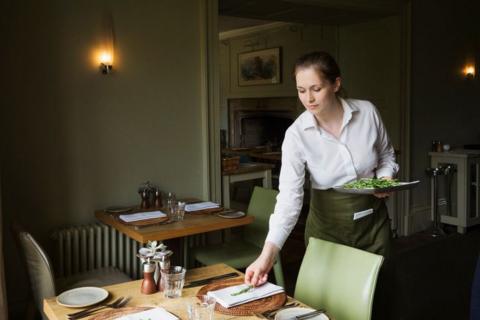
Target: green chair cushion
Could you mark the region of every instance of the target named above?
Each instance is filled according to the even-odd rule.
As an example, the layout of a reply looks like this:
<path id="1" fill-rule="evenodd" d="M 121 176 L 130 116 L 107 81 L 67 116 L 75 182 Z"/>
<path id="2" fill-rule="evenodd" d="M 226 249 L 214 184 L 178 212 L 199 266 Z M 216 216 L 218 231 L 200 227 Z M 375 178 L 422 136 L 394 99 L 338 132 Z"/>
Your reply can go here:
<path id="1" fill-rule="evenodd" d="M 221 263 L 224 263 L 234 268 L 245 268 L 257 258 L 261 251 L 261 248 L 244 241 L 234 241 L 216 245 L 207 246 L 194 249 L 194 255 L 196 259 L 206 265 Z"/>

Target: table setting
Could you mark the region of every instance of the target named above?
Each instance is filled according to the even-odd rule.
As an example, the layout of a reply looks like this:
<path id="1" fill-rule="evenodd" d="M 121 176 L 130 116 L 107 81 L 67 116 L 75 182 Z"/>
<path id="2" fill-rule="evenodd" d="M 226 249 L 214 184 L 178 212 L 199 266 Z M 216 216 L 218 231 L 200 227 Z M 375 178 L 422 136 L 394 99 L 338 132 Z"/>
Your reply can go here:
<path id="1" fill-rule="evenodd" d="M 199 320 L 210 320 L 217 319 L 224 320 L 237 316 L 253 319 L 286 320 L 330 320 L 324 310 L 314 310 L 287 295 L 282 288 L 268 282 L 265 287 L 249 288 L 244 283 L 243 274 L 224 264 L 210 266 L 186 270 L 183 280 L 175 286 L 178 294 L 167 296 L 165 290 L 149 294 L 141 294 L 142 279 L 101 288 L 108 292 L 108 298 L 88 307 L 66 307 L 57 303 L 60 296 L 45 300 L 44 310 L 51 320 L 67 319 L 72 320 L 84 319 L 95 320 L 113 319 L 130 320 L 160 319 L 174 320 L 178 319 Z M 234 299 L 237 303 L 229 306 L 230 298 Z M 223 300 L 224 306 L 218 301 L 217 297 Z M 75 315 L 79 311 L 84 314 Z M 162 318 L 156 315 L 163 314 Z"/>

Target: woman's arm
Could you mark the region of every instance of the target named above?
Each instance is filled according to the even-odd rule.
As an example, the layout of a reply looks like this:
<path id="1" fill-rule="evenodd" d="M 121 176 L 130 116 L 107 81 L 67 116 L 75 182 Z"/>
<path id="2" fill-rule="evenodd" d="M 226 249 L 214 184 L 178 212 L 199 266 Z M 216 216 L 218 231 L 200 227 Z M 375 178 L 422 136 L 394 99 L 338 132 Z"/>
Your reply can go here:
<path id="1" fill-rule="evenodd" d="M 279 182 L 279 192 L 274 212 L 270 217 L 269 224 L 269 231 L 262 251 L 260 255 L 246 270 L 245 282 L 257 286 L 267 282 L 268 274 L 274 263 L 276 257 L 297 221 L 303 204 L 303 190 L 305 175 L 305 166 L 303 153 L 299 139 L 294 132 L 287 130 L 282 147 L 282 163 Z"/>

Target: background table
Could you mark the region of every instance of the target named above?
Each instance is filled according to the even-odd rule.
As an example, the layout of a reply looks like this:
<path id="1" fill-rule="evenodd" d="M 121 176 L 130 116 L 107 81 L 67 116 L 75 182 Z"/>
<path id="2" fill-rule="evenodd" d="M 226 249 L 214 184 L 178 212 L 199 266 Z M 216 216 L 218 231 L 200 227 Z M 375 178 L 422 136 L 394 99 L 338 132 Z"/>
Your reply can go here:
<path id="1" fill-rule="evenodd" d="M 183 264 L 188 266 L 188 241 L 183 240 L 184 237 L 215 231 L 246 225 L 254 222 L 254 217 L 247 215 L 243 217 L 234 219 L 229 219 L 220 217 L 215 214 L 205 214 L 185 213 L 184 220 L 162 225 L 158 224 L 150 226 L 138 227 L 130 226 L 119 221 L 115 215 L 102 211 L 98 211 L 94 213 L 98 220 L 116 229 L 131 238 L 143 244 L 155 240 L 160 241 L 178 238 L 181 238 L 183 243 Z"/>
<path id="2" fill-rule="evenodd" d="M 271 172 L 275 165 L 264 163 L 241 163 L 239 168 L 236 170 L 222 173 L 223 179 L 222 178 L 223 186 L 223 206 L 226 208 L 230 208 L 230 184 L 236 182 L 252 180 L 257 179 L 262 179 L 262 184 L 264 188 L 270 189 L 272 186 L 272 174 Z"/>
<path id="3" fill-rule="evenodd" d="M 141 243 L 145 243 L 149 241 L 158 240 L 165 240 L 177 238 L 235 227 L 246 225 L 254 222 L 254 217 L 247 215 L 243 217 L 234 219 L 228 219 L 220 217 L 215 214 L 193 214 L 185 213 L 184 220 L 164 225 L 158 224 L 150 226 L 140 227 L 140 228 L 127 225 L 121 222 L 114 216 L 103 211 L 97 211 L 95 214 L 96 218 L 105 224 L 109 225 L 133 239 Z"/>

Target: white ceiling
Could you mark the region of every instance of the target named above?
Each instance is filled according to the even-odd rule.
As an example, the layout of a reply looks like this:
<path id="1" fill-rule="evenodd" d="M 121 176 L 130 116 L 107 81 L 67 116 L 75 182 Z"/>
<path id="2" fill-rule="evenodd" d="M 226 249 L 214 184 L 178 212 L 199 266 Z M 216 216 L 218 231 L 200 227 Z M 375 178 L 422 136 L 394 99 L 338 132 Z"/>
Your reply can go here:
<path id="1" fill-rule="evenodd" d="M 276 21 L 312 24 L 351 24 L 379 18 L 399 13 L 401 3 L 406 0 L 219 0 L 219 30 L 220 32 L 262 24 L 269 23 Z"/>

